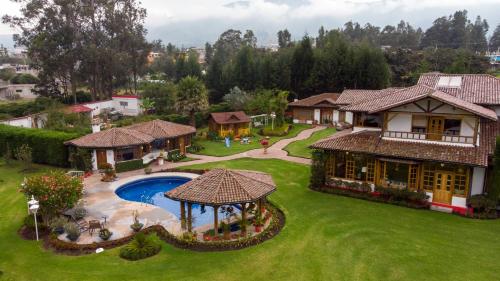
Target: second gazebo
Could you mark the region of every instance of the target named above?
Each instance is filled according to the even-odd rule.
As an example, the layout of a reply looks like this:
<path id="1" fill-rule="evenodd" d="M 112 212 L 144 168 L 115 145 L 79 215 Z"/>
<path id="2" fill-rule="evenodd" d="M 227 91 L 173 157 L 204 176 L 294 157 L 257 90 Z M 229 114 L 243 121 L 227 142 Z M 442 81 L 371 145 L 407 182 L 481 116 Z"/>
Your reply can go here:
<path id="1" fill-rule="evenodd" d="M 225 205 L 240 205 L 242 220 L 246 219 L 247 203 L 257 203 L 260 211 L 264 199 L 270 194 L 276 190 L 276 186 L 272 178 L 269 174 L 259 172 L 238 170 L 214 169 L 180 186 L 165 193 L 166 197 L 180 202 L 181 208 L 181 224 L 184 230 L 187 223 L 187 229 L 190 233 L 192 229 L 192 204 L 197 204 L 211 206 L 214 208 L 214 230 L 218 230 L 218 207 Z M 185 206 L 187 203 L 187 221 Z"/>

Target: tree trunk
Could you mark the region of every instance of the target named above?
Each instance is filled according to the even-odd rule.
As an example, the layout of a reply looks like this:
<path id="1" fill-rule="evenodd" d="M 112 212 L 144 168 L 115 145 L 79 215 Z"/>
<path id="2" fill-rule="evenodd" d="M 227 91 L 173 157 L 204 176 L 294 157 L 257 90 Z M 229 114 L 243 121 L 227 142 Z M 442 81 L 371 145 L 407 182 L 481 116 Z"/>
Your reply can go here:
<path id="1" fill-rule="evenodd" d="M 192 111 L 190 113 L 190 125 L 194 127 L 196 127 L 195 113 L 196 112 Z"/>

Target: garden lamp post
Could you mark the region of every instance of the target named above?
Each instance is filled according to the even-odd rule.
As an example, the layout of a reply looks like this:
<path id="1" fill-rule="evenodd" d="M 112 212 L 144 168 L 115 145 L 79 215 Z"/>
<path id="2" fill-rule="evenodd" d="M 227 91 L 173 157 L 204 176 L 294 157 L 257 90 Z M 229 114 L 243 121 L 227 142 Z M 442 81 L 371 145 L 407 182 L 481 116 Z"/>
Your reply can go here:
<path id="1" fill-rule="evenodd" d="M 271 115 L 272 123 L 272 131 L 274 131 L 274 120 L 276 117 L 276 113 L 275 112 L 271 112 L 270 117 Z"/>
<path id="2" fill-rule="evenodd" d="M 35 225 L 36 237 L 37 242 L 39 239 L 37 223 L 37 212 L 39 208 L 39 203 L 32 195 L 31 198 L 32 199 L 28 201 L 29 209 L 29 210 L 34 216 Z"/>

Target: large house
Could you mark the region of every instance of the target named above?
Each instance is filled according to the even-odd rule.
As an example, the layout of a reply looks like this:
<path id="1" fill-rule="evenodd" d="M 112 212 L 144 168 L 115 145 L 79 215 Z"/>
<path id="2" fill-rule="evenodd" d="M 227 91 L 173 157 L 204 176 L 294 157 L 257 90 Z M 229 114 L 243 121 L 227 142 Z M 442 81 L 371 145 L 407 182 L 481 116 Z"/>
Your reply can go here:
<path id="1" fill-rule="evenodd" d="M 324 93 L 300 100 L 296 100 L 288 105 L 292 113 L 294 123 L 315 124 L 321 124 L 334 125 L 340 122 L 345 122 L 352 123 L 350 116 L 346 116 L 344 112 L 337 111 L 339 107 L 336 102 L 340 95 L 336 93 Z"/>
<path id="2" fill-rule="evenodd" d="M 100 168 L 103 164 L 108 163 L 114 166 L 119 162 L 142 159 L 144 165 L 159 157 L 162 150 L 167 153 L 174 150 L 178 150 L 182 154 L 186 154 L 186 148 L 190 146 L 192 137 L 196 132 L 195 127 L 159 120 L 152 120 L 152 121 L 140 123 L 124 127 L 114 128 L 102 131 L 95 132 L 76 139 L 65 142 L 66 145 L 91 150 L 93 170 Z"/>
<path id="3" fill-rule="evenodd" d="M 352 133 L 318 142 L 311 147 L 327 152 L 326 171 L 326 179 L 341 179 L 346 181 L 369 182 L 372 187 L 376 186 L 425 191 L 435 207 L 462 212 L 466 210 L 466 199 L 473 195 L 487 192 L 486 184 L 496 137 L 500 132 L 498 117 L 500 113 L 500 80 L 490 75 L 452 75 L 436 73 L 428 73 L 421 76 L 416 86 L 398 89 L 394 88 L 376 91 L 345 90 L 335 103 L 342 105 L 339 110 L 352 114 L 354 127 Z"/>

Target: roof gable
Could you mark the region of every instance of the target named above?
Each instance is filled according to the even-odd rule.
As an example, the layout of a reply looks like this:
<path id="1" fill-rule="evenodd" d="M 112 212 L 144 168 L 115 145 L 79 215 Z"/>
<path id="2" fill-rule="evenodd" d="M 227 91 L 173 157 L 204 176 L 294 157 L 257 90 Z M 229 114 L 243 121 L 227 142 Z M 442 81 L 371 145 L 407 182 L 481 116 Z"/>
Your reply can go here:
<path id="1" fill-rule="evenodd" d="M 223 112 L 211 113 L 210 115 L 213 120 L 218 124 L 244 123 L 249 122 L 252 120 L 242 111 L 238 111 L 234 112 Z"/>
<path id="2" fill-rule="evenodd" d="M 331 107 L 336 106 L 336 101 L 340 95 L 341 94 L 335 93 L 324 93 L 322 94 L 316 95 L 289 103 L 289 106 L 313 107 L 316 106 L 326 106 Z"/>

